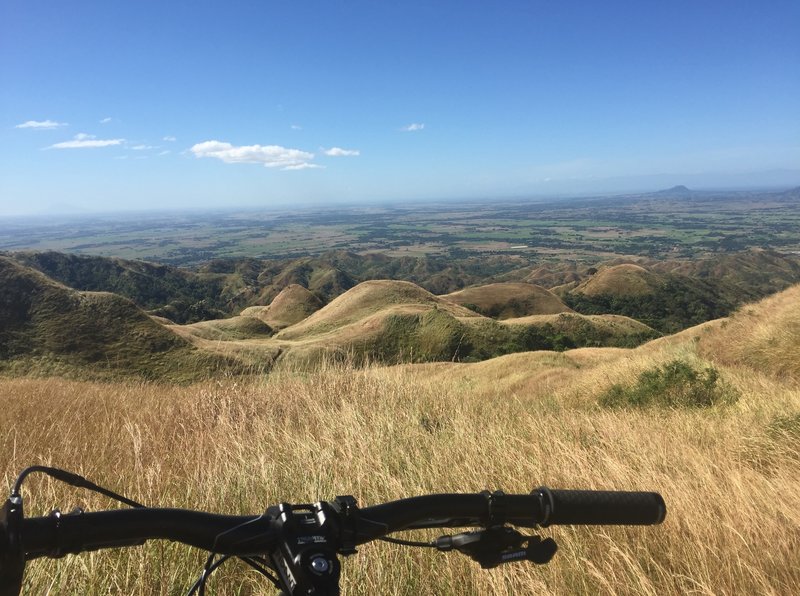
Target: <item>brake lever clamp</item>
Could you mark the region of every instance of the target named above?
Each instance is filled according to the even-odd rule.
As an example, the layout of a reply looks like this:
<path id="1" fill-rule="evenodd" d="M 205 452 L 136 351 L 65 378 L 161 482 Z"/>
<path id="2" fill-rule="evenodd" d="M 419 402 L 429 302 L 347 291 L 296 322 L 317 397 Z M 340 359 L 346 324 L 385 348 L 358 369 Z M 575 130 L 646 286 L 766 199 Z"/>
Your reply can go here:
<path id="1" fill-rule="evenodd" d="M 539 536 L 525 536 L 515 529 L 504 526 L 495 526 L 486 529 L 463 533 L 452 536 L 443 536 L 437 539 L 435 543 L 437 550 L 444 551 L 456 550 L 467 555 L 479 564 L 484 569 L 490 569 L 505 563 L 527 560 L 537 564 L 545 564 L 549 562 L 557 551 L 557 545 L 552 538 L 543 539 Z"/>

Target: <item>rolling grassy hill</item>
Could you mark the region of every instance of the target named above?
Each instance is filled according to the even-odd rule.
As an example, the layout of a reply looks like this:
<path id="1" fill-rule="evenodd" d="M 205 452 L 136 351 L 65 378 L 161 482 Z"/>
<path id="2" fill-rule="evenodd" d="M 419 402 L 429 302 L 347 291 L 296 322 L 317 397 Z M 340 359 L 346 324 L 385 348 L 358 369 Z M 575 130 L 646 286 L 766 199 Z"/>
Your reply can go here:
<path id="1" fill-rule="evenodd" d="M 544 288 L 533 284 L 523 283 L 512 283 L 506 282 L 470 287 L 459 291 L 444 295 L 443 298 L 469 308 L 482 315 L 501 320 L 530 315 L 551 314 L 566 312 L 573 312 L 555 295 Z"/>
<path id="2" fill-rule="evenodd" d="M 314 257 L 268 260 L 248 258 L 215 260 L 193 270 L 119 259 L 30 252 L 8 253 L 11 257 L 77 290 L 113 292 L 126 297 L 154 315 L 165 317 L 176 323 L 189 323 L 238 314 L 244 307 L 269 305 L 287 286 L 302 285 L 325 304 L 364 280 L 387 279 L 410 281 L 435 294 L 450 294 L 472 287 L 496 283 L 535 284 L 548 289 L 581 314 L 618 314 L 635 318 L 663 332 L 671 333 L 703 321 L 725 316 L 738 305 L 767 296 L 800 281 L 800 256 L 756 249 L 736 253 L 722 253 L 695 260 L 655 260 L 646 258 L 614 259 L 601 262 L 555 262 L 511 256 L 494 256 L 485 258 L 397 257 L 336 251 Z M 496 310 L 505 299 L 498 291 L 497 303 L 490 297 L 487 306 Z M 280 328 L 298 317 L 265 322 Z M 525 316 L 517 305 L 501 316 Z"/>
<path id="3" fill-rule="evenodd" d="M 535 487 L 660 491 L 669 509 L 664 525 L 644 528 L 553 526 L 538 531 L 558 541 L 559 551 L 548 566 L 510 565 L 489 572 L 463 557 L 387 544 L 366 547 L 344 564 L 343 589 L 348 594 L 631 594 L 792 594 L 800 583 L 797 555 L 800 517 L 800 388 L 796 374 L 800 290 L 797 286 L 762 302 L 744 307 L 728 319 L 705 324 L 631 349 L 595 348 L 511 354 L 476 363 L 443 362 L 385 367 L 353 367 L 329 362 L 315 371 L 286 369 L 250 382 L 221 378 L 187 387 L 168 387 L 139 383 L 95 383 L 47 379 L 0 379 L 0 427 L 14 431 L 0 434 L 0 447 L 8 456 L 0 468 L 8 483 L 22 467 L 43 461 L 71 469 L 143 503 L 237 513 L 262 512 L 266 503 L 307 502 L 353 493 L 363 506 L 422 493 L 496 490 L 523 494 Z M 151 542 L 141 547 L 29 564 L 25 587 L 32 593 L 151 593 L 154 585 L 176 594 L 195 581 L 206 555 L 172 543 Z M 626 395 L 692 392 L 706 387 L 709 378 L 731 398 L 713 403 L 672 403 L 660 400 L 609 405 L 603 398 L 618 385 Z M 44 479 L 30 485 L 29 512 L 41 515 L 55 504 L 65 509 L 76 503 L 75 489 Z M 256 594 L 265 588 L 247 567 L 230 565 L 211 580 L 216 591 Z M 90 510 L 109 507 L 107 499 L 89 493 L 79 503 Z M 82 414 L 68 419 L 53 403 Z M 453 317 L 466 324 L 486 319 Z M 439 534 L 407 536 L 426 541 Z"/>
<path id="4" fill-rule="evenodd" d="M 410 309 L 423 309 L 435 307 L 458 317 L 478 317 L 475 312 L 436 296 L 411 282 L 387 280 L 375 280 L 362 283 L 343 294 L 303 321 L 277 334 L 280 339 L 293 339 L 326 333 L 362 320 L 383 310 L 399 307 Z"/>
<path id="5" fill-rule="evenodd" d="M 199 351 L 152 319 L 129 300 L 113 294 L 102 292 L 79 292 L 52 280 L 40 273 L 5 257 L 0 258 L 0 371 L 7 373 L 27 373 L 110 378 L 133 376 L 155 379 L 183 381 L 211 376 L 222 369 L 231 367 L 232 362 Z"/>
<path id="6" fill-rule="evenodd" d="M 244 309 L 241 314 L 247 316 L 254 316 L 259 318 L 276 330 L 284 328 L 300 322 L 321 308 L 323 304 L 319 298 L 303 286 L 296 284 L 290 284 L 283 289 L 272 301 L 268 306 L 254 306 Z"/>
<path id="7" fill-rule="evenodd" d="M 621 264 L 613 266 L 600 268 L 593 276 L 578 285 L 570 293 L 574 295 L 581 295 L 589 297 L 603 296 L 620 297 L 636 297 L 655 294 L 663 283 L 662 277 L 649 271 L 643 266 L 632 264 Z"/>
<path id="8" fill-rule="evenodd" d="M 561 274 L 576 280 L 561 288 L 564 303 L 554 293 L 533 284 L 521 282 L 486 283 L 438 296 L 409 281 L 371 280 L 356 284 L 356 278 L 391 269 L 399 274 L 426 278 L 460 271 L 469 277 L 470 266 L 447 267 L 441 261 L 339 252 L 318 257 L 271 263 L 254 259 L 215 261 L 194 272 L 136 262 L 44 253 L 19 253 L 14 258 L 54 271 L 79 286 L 116 287 L 153 305 L 161 297 L 172 302 L 149 313 L 162 316 L 184 300 L 200 321 L 183 326 L 170 324 L 183 316 L 141 318 L 145 314 L 119 296 L 91 297 L 91 301 L 116 305 L 93 308 L 109 314 L 100 331 L 86 331 L 86 309 L 77 308 L 79 335 L 87 335 L 86 348 L 74 355 L 60 344 L 73 345 L 69 319 L 59 319 L 51 340 L 40 322 L 22 327 L 9 318 L 4 337 L 4 369 L 23 369 L 22 363 L 71 363 L 92 372 L 90 363 L 119 349 L 127 357 L 114 356 L 116 369 L 163 378 L 168 367 L 162 341 L 183 341 L 178 351 L 190 365 L 191 355 L 214 360 L 200 367 L 211 371 L 220 365 L 236 369 L 270 370 L 276 363 L 294 366 L 300 361 L 312 366 L 331 355 L 394 363 L 405 361 L 478 361 L 509 353 L 542 349 L 563 350 L 590 346 L 631 347 L 658 336 L 726 315 L 734 310 L 734 279 L 754 279 L 755 288 L 740 288 L 739 295 L 759 294 L 770 287 L 785 285 L 796 273 L 794 259 L 764 251 L 751 251 L 701 263 L 672 263 L 672 269 L 640 259 L 635 263 L 612 261 L 595 269 L 568 263 L 563 267 L 541 267 L 535 272 L 516 268 L 516 275 L 545 277 Z M 143 324 L 144 347 L 151 339 L 155 348 L 142 347 L 137 357 L 132 342 L 123 339 L 115 346 L 98 348 L 89 356 L 91 337 L 100 337 L 98 345 L 107 346 L 111 336 L 126 338 Z M 27 308 L 27 299 L 14 292 L 12 284 L 4 297 L 10 311 Z M 253 304 L 229 319 L 209 305 Z M 67 295 L 84 295 L 55 283 Z M 319 295 L 330 295 L 333 299 L 325 306 Z M 509 264 L 501 259 L 492 266 L 503 268 Z M 39 345 L 57 346 L 37 351 Z M 343 274 L 347 267 L 356 273 Z"/>
<path id="9" fill-rule="evenodd" d="M 563 293 L 564 302 L 580 314 L 617 314 L 633 318 L 663 333 L 673 333 L 700 323 L 726 316 L 733 310 L 736 300 L 724 286 L 704 279 L 693 278 L 671 273 L 655 273 L 639 265 L 622 264 L 599 269 L 591 278 Z"/>

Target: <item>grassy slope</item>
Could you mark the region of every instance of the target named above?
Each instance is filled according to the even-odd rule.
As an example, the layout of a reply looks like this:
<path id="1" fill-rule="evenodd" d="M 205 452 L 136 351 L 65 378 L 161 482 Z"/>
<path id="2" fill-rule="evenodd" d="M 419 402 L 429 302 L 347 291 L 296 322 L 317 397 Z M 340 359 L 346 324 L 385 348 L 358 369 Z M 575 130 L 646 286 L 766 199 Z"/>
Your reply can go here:
<path id="1" fill-rule="evenodd" d="M 322 301 L 315 295 L 303 286 L 296 284 L 292 284 L 285 287 L 270 304 L 268 309 L 260 314 L 261 318 L 273 328 L 280 329 L 299 323 L 323 307 Z"/>
<path id="2" fill-rule="evenodd" d="M 602 268 L 594 275 L 574 288 L 573 293 L 589 296 L 607 295 L 618 296 L 639 296 L 656 293 L 661 281 L 660 276 L 652 273 L 642 266 L 631 264 L 621 264 Z"/>
<path id="3" fill-rule="evenodd" d="M 476 313 L 434 295 L 410 282 L 383 280 L 363 282 L 337 298 L 303 321 L 280 333 L 278 338 L 293 339 L 326 333 L 351 324 L 366 318 L 385 309 L 400 305 L 405 306 L 417 305 L 426 308 L 439 308 L 455 316 L 466 317 L 477 317 Z"/>
<path id="4" fill-rule="evenodd" d="M 446 299 L 476 311 L 483 315 L 498 319 L 507 319 L 529 315 L 552 314 L 572 311 L 559 298 L 544 288 L 528 283 L 507 283 L 484 284 L 441 296 Z"/>
<path id="5" fill-rule="evenodd" d="M 188 343 L 149 317 L 127 299 L 108 293 L 75 291 L 9 259 L 0 257 L 0 286 L 2 290 L 2 307 L 0 311 L 0 371 L 16 373 L 57 374 L 88 377 L 136 376 L 155 379 L 182 380 L 205 377 L 230 363 L 199 352 Z"/>
<path id="6" fill-rule="evenodd" d="M 706 321 L 723 317 L 729 314 L 737 300 L 727 286 L 702 279 L 669 273 L 655 273 L 641 266 L 633 264 L 624 264 L 602 268 L 592 277 L 573 288 L 559 293 L 572 308 L 583 314 L 616 314 L 634 318 L 663 333 L 673 333 Z"/>
<path id="7" fill-rule="evenodd" d="M 575 313 L 561 313 L 546 315 L 535 315 L 503 320 L 504 325 L 525 326 L 546 330 L 549 335 L 559 334 L 568 340 L 567 346 L 589 346 L 634 347 L 648 340 L 657 338 L 660 334 L 646 325 L 628 317 L 617 315 L 582 315 Z"/>
<path id="8" fill-rule="evenodd" d="M 743 307 L 711 333 L 701 336 L 700 343 L 701 352 L 708 357 L 731 366 L 742 366 L 754 371 L 764 372 L 800 381 L 800 284 L 754 304 Z"/>
<path id="9" fill-rule="evenodd" d="M 767 365 L 755 370 L 730 362 L 721 351 L 698 349 L 715 338 L 723 343 L 732 323 L 706 325 L 629 350 L 607 348 L 515 354 L 475 364 L 442 363 L 356 370 L 334 365 L 313 373 L 272 375 L 256 383 L 216 382 L 186 388 L 78 383 L 54 379 L 0 381 L 0 444 L 8 456 L 3 463 L 6 484 L 25 465 L 44 462 L 71 468 L 147 504 L 186 507 L 229 513 L 257 512 L 278 501 L 306 502 L 351 493 L 364 505 L 420 493 L 498 489 L 524 493 L 535 487 L 659 490 L 670 511 L 664 525 L 650 528 L 552 527 L 543 532 L 559 541 L 560 550 L 548 566 L 515 565 L 488 572 L 462 557 L 377 543 L 345 561 L 343 585 L 346 594 L 687 594 L 791 594 L 800 583 L 796 556 L 800 545 L 800 390 L 796 382 Z M 155 543 L 140 548 L 30 563 L 26 588 L 29 593 L 175 593 L 193 583 L 205 557 L 192 549 Z M 640 372 L 676 359 L 718 368 L 723 381 L 740 395 L 736 404 L 710 409 L 602 409 L 597 398 L 612 384 L 634 382 Z M 46 481 L 32 480 L 27 487 L 29 514 L 43 514 L 52 506 L 108 507 L 108 501 Z M 759 326 L 795 315 L 798 297 L 796 289 L 740 321 L 743 336 L 757 338 Z M 261 593 L 266 587 L 246 567 L 229 564 L 210 584 L 220 592 Z M 64 417 L 61 410 L 82 412 L 81 417 Z"/>

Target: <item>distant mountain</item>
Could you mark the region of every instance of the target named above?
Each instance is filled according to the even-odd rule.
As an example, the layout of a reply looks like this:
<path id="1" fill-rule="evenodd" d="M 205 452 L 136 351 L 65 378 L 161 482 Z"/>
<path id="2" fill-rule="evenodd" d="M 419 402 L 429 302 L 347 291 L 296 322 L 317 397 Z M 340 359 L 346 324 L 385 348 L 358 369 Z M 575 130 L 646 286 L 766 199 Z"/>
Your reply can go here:
<path id="1" fill-rule="evenodd" d="M 684 196 L 689 195 L 693 193 L 693 191 L 683 185 L 677 185 L 670 188 L 658 191 L 650 194 L 659 195 L 677 195 Z"/>

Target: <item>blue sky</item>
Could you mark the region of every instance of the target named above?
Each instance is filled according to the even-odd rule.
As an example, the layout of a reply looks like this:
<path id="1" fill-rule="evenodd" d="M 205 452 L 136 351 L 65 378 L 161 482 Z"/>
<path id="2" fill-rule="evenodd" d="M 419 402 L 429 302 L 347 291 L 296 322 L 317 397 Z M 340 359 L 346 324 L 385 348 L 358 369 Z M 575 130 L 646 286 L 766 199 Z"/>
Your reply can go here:
<path id="1" fill-rule="evenodd" d="M 0 6 L 0 215 L 71 210 L 262 206 L 309 203 L 393 201 L 625 191 L 679 184 L 706 187 L 800 184 L 800 3 L 793 1 L 618 1 L 439 2 L 204 0 L 150 2 L 5 0 Z"/>

